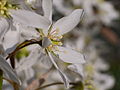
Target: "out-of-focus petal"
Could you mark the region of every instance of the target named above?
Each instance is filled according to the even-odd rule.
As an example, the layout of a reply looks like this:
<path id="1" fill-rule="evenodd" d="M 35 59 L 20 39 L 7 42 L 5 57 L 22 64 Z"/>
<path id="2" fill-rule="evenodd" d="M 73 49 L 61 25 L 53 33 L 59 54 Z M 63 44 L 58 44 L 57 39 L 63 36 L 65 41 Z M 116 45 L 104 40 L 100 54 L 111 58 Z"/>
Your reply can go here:
<path id="1" fill-rule="evenodd" d="M 39 58 L 43 57 L 42 56 L 42 53 L 40 53 L 38 48 L 37 48 L 31 52 L 27 58 L 22 58 L 20 62 L 18 64 L 16 68 L 16 71 L 19 72 L 23 70 L 27 70 L 27 69 L 32 67 L 37 61 L 38 63 Z"/>
<path id="2" fill-rule="evenodd" d="M 44 16 L 47 18 L 51 21 L 52 21 L 52 0 L 42 0 L 42 7 L 44 12 Z"/>
<path id="3" fill-rule="evenodd" d="M 16 31 L 9 30 L 4 37 L 4 42 L 3 43 L 5 50 L 13 46 L 14 46 L 14 45 L 19 43 L 19 33 L 20 32 Z"/>
<path id="4" fill-rule="evenodd" d="M 0 17 L 0 42 L 2 40 L 5 34 L 8 30 L 9 29 L 9 25 L 6 19 Z"/>
<path id="5" fill-rule="evenodd" d="M 0 54 L 0 67 L 3 71 L 4 73 L 8 78 L 8 79 L 12 80 L 18 84 L 20 84 L 20 81 L 17 76 L 15 72 L 14 71 L 6 61 Z"/>
<path id="6" fill-rule="evenodd" d="M 69 65 L 68 68 L 69 69 L 74 72 L 78 73 L 82 78 L 84 77 L 83 68 L 84 67 L 80 64 L 71 64 L 73 65 Z"/>

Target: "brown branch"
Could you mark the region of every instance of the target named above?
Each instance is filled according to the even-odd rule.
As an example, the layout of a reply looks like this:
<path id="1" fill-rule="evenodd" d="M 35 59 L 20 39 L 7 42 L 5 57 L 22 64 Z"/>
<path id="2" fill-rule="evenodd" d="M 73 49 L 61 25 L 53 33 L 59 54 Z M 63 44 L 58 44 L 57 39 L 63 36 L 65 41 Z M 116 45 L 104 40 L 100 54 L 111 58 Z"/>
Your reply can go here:
<path id="1" fill-rule="evenodd" d="M 16 53 L 17 52 L 21 49 L 25 47 L 33 44 L 37 44 L 42 45 L 42 41 L 41 40 L 39 41 L 33 40 L 35 41 L 31 40 L 26 40 L 28 41 L 25 41 L 16 47 L 16 49 L 11 53 L 7 56 L 6 60 L 12 56 L 14 56 Z"/>
<path id="2" fill-rule="evenodd" d="M 45 88 L 56 85 L 64 85 L 64 83 L 60 82 L 55 82 L 57 83 L 53 83 L 45 85 L 34 90 L 39 90 Z M 76 83 L 71 82 L 70 85 L 76 85 Z"/>
<path id="3" fill-rule="evenodd" d="M 41 46 L 42 45 L 42 41 L 40 41 L 42 40 L 38 41 L 34 39 L 30 39 L 32 40 L 27 40 L 17 46 L 15 50 L 9 54 L 6 58 L 6 61 L 9 57 L 10 59 L 10 63 L 13 69 L 14 67 L 15 69 L 15 59 L 14 58 L 17 52 L 21 49 L 27 46 L 34 44 L 39 44 Z"/>

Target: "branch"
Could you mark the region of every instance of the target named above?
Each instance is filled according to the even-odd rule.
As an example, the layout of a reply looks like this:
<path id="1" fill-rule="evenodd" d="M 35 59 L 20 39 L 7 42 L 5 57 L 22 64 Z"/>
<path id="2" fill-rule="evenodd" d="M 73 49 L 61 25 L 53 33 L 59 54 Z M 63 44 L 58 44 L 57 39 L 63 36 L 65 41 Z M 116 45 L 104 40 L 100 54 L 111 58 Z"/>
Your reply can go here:
<path id="1" fill-rule="evenodd" d="M 27 46 L 34 44 L 40 44 L 38 45 L 42 46 L 42 40 L 36 41 L 38 40 L 32 39 L 31 40 L 27 40 L 17 46 L 15 50 L 9 54 L 6 58 L 6 61 L 9 57 L 10 59 L 10 63 L 13 69 L 14 67 L 15 69 L 15 59 L 14 58 L 17 52 L 21 49 Z"/>
<path id="2" fill-rule="evenodd" d="M 34 41 L 32 40 L 34 39 L 25 41 L 16 47 L 16 49 L 11 53 L 10 53 L 6 59 L 6 60 L 12 56 L 14 56 L 16 53 L 17 52 L 21 49 L 25 47 L 33 44 L 37 44 L 42 45 L 42 41 L 40 40 L 41 41 L 34 40 Z"/>
<path id="3" fill-rule="evenodd" d="M 45 85 L 34 90 L 39 90 L 45 88 L 56 85 L 64 85 L 64 83 L 60 82 L 55 82 L 57 83 L 53 83 Z M 70 85 L 78 85 L 75 83 L 71 82 Z"/>

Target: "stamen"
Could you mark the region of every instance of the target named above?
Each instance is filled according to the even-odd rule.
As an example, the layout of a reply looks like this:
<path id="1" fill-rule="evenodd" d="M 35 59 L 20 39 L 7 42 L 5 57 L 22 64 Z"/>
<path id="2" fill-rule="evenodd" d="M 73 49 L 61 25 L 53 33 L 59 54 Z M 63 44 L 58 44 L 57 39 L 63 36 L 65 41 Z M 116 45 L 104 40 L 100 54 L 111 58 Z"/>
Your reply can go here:
<path id="1" fill-rule="evenodd" d="M 60 31 L 58 27 L 57 29 L 53 31 L 50 33 L 51 35 L 58 34 Z"/>
<path id="2" fill-rule="evenodd" d="M 8 10 L 11 9 L 18 9 L 17 5 L 10 4 L 7 0 L 1 0 L 0 3 L 0 16 L 6 17 L 10 17 L 10 14 Z"/>

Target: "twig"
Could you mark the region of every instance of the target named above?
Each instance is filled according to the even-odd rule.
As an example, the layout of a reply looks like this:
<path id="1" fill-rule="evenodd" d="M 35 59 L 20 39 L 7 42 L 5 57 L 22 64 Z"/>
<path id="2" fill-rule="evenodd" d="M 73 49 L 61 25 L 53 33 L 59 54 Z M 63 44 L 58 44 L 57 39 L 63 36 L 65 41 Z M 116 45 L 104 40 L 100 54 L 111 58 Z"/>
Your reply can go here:
<path id="1" fill-rule="evenodd" d="M 21 49 L 25 47 L 33 44 L 37 44 L 41 45 L 42 43 L 41 39 L 40 41 L 36 41 L 28 40 L 26 41 L 25 41 L 18 46 L 16 48 L 12 53 L 10 53 L 6 59 L 6 60 L 15 54 L 17 53 L 15 52 L 17 52 Z"/>
<path id="2" fill-rule="evenodd" d="M 56 85 L 64 85 L 64 83 L 60 82 L 55 82 L 57 83 L 53 83 L 45 85 L 34 90 L 39 90 L 45 88 Z M 70 85 L 76 85 L 76 83 L 71 82 Z"/>

